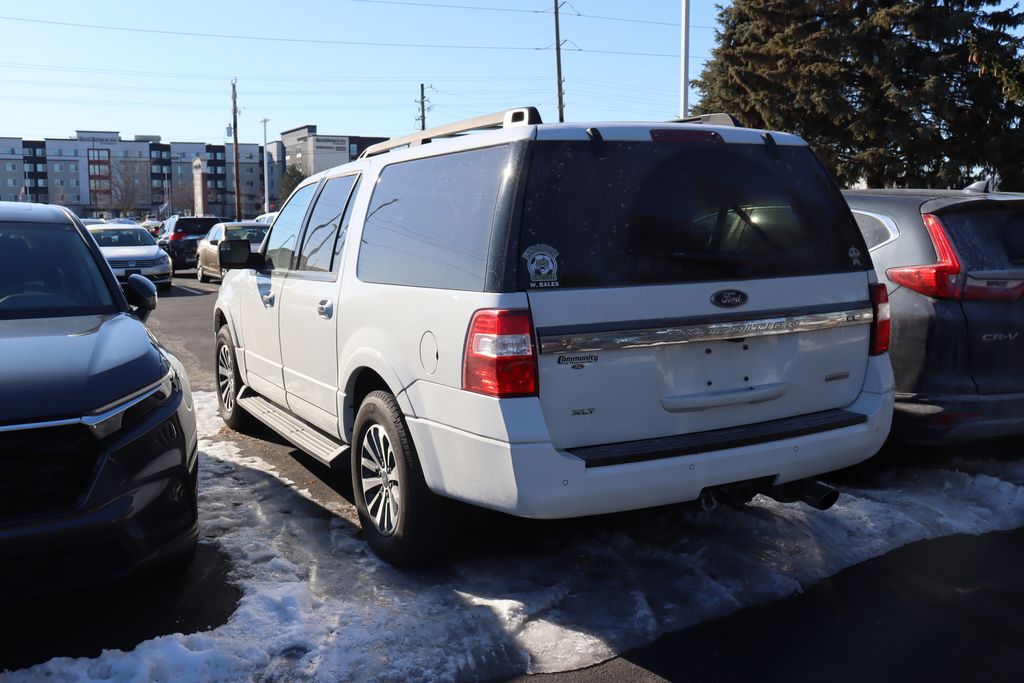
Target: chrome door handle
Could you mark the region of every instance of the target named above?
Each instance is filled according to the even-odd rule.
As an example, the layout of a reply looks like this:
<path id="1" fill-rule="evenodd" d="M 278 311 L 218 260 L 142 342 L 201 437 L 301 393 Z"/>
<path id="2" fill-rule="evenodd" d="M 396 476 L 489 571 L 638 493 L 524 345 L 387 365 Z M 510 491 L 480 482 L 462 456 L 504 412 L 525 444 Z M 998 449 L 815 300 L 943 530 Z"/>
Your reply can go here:
<path id="1" fill-rule="evenodd" d="M 333 300 L 324 298 L 320 300 L 317 305 L 317 312 L 320 317 L 326 319 L 330 319 L 333 314 Z"/>
<path id="2" fill-rule="evenodd" d="M 273 306 L 276 298 L 275 294 L 272 290 L 271 292 L 261 296 L 263 303 L 267 306 Z"/>

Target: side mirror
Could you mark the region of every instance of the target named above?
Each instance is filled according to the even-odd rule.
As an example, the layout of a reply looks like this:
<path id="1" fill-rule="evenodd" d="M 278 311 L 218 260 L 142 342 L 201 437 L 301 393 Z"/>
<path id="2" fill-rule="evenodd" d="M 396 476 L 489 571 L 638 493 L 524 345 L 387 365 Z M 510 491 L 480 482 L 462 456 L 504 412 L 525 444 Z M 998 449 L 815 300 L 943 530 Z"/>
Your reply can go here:
<path id="1" fill-rule="evenodd" d="M 128 279 L 123 288 L 130 305 L 135 307 L 137 317 L 144 322 L 157 305 L 157 292 L 156 287 L 150 280 L 139 274 L 133 274 Z"/>
<path id="2" fill-rule="evenodd" d="M 218 245 L 219 266 L 223 269 L 262 269 L 264 262 L 263 254 L 252 252 L 249 240 L 223 240 Z"/>
<path id="3" fill-rule="evenodd" d="M 209 244 L 212 245 L 218 245 L 220 241 L 221 240 L 215 239 L 211 239 L 213 240 L 209 240 Z"/>

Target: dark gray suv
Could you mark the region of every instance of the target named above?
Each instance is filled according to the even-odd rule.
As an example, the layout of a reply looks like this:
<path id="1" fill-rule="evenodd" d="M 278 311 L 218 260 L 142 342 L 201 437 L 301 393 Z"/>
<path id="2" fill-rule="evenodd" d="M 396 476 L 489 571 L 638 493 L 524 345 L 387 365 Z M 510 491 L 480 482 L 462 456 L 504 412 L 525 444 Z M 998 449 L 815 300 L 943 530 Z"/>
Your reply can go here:
<path id="1" fill-rule="evenodd" d="M 895 375 L 897 395 L 892 435 L 906 441 L 962 440 L 1024 433 L 1024 200 L 1024 195 L 940 190 L 863 190 L 844 193 L 867 243 L 880 281 L 888 287 L 892 319 L 890 354 Z"/>
<path id="2" fill-rule="evenodd" d="M 197 431 L 188 382 L 181 364 L 158 344 L 142 322 L 156 303 L 155 285 L 139 274 L 130 275 L 123 291 L 86 228 L 65 209 L 47 205 L 0 202 L 0 595 L 21 594 L 88 579 L 106 579 L 168 559 L 188 559 L 197 541 Z"/>

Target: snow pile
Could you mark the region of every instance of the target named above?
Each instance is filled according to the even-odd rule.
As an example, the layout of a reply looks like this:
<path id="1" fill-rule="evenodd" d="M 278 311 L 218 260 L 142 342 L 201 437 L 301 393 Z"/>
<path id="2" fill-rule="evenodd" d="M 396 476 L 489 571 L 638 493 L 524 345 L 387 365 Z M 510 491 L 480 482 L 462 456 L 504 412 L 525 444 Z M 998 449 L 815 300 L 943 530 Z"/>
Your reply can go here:
<path id="1" fill-rule="evenodd" d="M 869 487 L 846 489 L 837 506 L 823 513 L 758 497 L 750 506 L 707 513 L 688 507 L 533 526 L 535 537 L 518 538 L 514 547 L 478 553 L 427 573 L 400 573 L 375 559 L 350 521 L 321 505 L 224 437 L 212 392 L 195 395 L 200 422 L 202 531 L 206 542 L 219 542 L 232 559 L 244 597 L 228 623 L 207 633 L 163 636 L 141 644 L 132 652 L 106 651 L 97 659 L 56 659 L 29 669 L 0 675 L 0 681 L 193 680 L 476 680 L 524 672 L 568 670 L 590 665 L 655 639 L 661 634 L 793 593 L 839 570 L 917 540 L 955 533 L 978 533 L 1024 526 L 1024 464 L 986 461 L 961 462 L 958 469 L 905 469 L 884 474 Z"/>

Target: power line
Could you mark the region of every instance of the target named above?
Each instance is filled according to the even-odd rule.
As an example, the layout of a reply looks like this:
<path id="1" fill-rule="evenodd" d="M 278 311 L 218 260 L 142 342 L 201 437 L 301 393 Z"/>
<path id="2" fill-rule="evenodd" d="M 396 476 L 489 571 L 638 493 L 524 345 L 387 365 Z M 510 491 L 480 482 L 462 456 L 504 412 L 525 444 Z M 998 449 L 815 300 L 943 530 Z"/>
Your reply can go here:
<path id="1" fill-rule="evenodd" d="M 552 48 L 546 47 L 478 45 L 454 44 L 396 43 L 381 42 L 334 40 L 272 36 L 261 36 L 209 33 L 94 24 L 79 23 L 6 16 L 0 16 L 0 20 L 42 25 L 147 34 L 254 41 L 263 42 L 280 42 L 294 44 L 338 45 L 367 47 L 377 47 L 434 49 L 513 51 L 544 51 Z M 626 56 L 665 57 L 679 57 L 671 54 L 622 51 L 598 50 L 576 48 L 577 52 Z"/>
<path id="2" fill-rule="evenodd" d="M 0 62 L 0 68 L 53 71 L 77 73 L 90 73 L 151 78 L 155 77 L 183 79 L 220 80 L 231 79 L 231 75 L 194 74 L 175 72 L 156 72 L 80 67 L 65 65 L 46 65 L 15 62 Z M 382 81 L 403 82 L 419 82 L 420 77 L 415 75 L 407 76 L 370 76 L 328 77 L 288 75 L 277 76 L 259 75 L 238 76 L 239 80 L 273 82 L 277 81 L 312 82 L 378 82 Z M 507 76 L 502 74 L 469 77 L 457 75 L 439 77 L 448 82 L 493 82 L 499 79 L 505 81 L 546 81 L 549 77 L 545 75 L 537 76 Z"/>
<path id="3" fill-rule="evenodd" d="M 538 14 L 551 13 L 552 10 L 544 9 L 536 10 L 508 7 L 484 6 L 473 6 L 445 3 L 419 2 L 411 2 L 407 0 L 349 0 L 350 2 L 417 7 L 467 10 L 476 11 L 502 12 L 526 14 Z M 602 15 L 595 15 L 578 12 L 573 6 L 573 13 L 566 13 L 565 16 L 596 20 L 612 21 L 675 27 L 679 27 L 681 23 L 654 20 L 650 20 Z M 691 28 L 697 28 L 715 30 L 713 26 L 691 24 Z"/>

